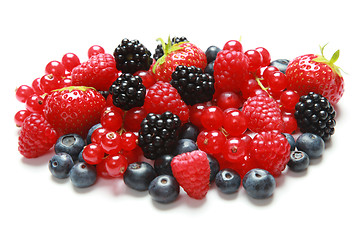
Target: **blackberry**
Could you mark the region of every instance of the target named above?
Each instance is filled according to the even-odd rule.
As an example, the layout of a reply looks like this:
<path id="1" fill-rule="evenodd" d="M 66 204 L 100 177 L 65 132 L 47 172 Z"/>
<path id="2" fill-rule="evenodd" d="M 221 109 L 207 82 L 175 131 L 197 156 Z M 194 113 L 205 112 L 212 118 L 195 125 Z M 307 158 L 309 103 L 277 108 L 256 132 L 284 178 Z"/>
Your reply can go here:
<path id="1" fill-rule="evenodd" d="M 122 73 L 113 83 L 110 87 L 109 91 L 112 96 L 113 102 L 114 105 L 124 110 L 129 110 L 134 107 L 139 107 L 143 106 L 146 93 L 146 88 L 142 83 L 142 79 L 138 76 L 134 76 L 129 73 Z"/>
<path id="2" fill-rule="evenodd" d="M 325 141 L 329 140 L 332 134 L 334 134 L 336 122 L 335 119 L 336 113 L 333 107 L 327 99 L 321 95 L 311 92 L 307 95 L 300 96 L 300 101 L 296 104 L 295 109 L 294 115 L 296 119 L 301 132 L 306 133 L 312 133 L 317 135 L 321 137 Z"/>
<path id="3" fill-rule="evenodd" d="M 115 50 L 113 54 L 116 62 L 116 68 L 124 73 L 130 73 L 132 74 L 140 70 L 148 71 L 150 67 L 153 62 L 150 51 L 142 44 L 137 40 L 131 40 L 124 38 Z"/>
<path id="4" fill-rule="evenodd" d="M 155 50 L 155 52 L 153 56 L 153 57 L 156 61 L 164 55 L 164 50 L 162 44 L 158 44 Z M 175 44 L 183 42 L 188 42 L 187 38 L 185 37 L 173 37 L 171 41 L 172 44 Z"/>
<path id="5" fill-rule="evenodd" d="M 172 75 L 172 79 L 170 83 L 174 88 L 176 88 L 184 102 L 188 105 L 193 105 L 197 103 L 201 103 L 206 102 L 211 100 L 215 91 L 214 84 L 214 79 L 211 75 L 207 73 L 203 73 L 201 69 L 193 66 L 189 66 L 178 65 Z"/>
<path id="6" fill-rule="evenodd" d="M 160 114 L 149 113 L 146 117 L 141 124 L 141 128 L 139 132 L 138 141 L 138 145 L 142 148 L 144 155 L 146 158 L 154 160 L 162 156 L 162 155 L 172 153 L 176 144 L 178 140 L 178 133 L 181 123 L 180 118 L 176 115 L 168 111 L 160 115 Z"/>

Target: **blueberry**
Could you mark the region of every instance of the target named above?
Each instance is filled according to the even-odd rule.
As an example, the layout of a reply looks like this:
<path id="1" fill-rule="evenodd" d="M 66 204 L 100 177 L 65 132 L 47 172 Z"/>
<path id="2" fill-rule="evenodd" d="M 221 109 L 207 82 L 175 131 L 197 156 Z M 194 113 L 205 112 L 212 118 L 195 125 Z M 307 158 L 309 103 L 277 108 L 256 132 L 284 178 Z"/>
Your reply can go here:
<path id="1" fill-rule="evenodd" d="M 218 172 L 219 172 L 220 168 L 219 162 L 212 156 L 208 154 L 207 153 L 207 158 L 209 162 L 210 168 L 210 183 L 214 181 Z"/>
<path id="2" fill-rule="evenodd" d="M 290 154 L 290 159 L 288 163 L 287 164 L 291 171 L 298 172 L 300 172 L 305 170 L 308 168 L 310 160 L 309 161 L 309 157 L 305 152 L 301 151 L 292 151 Z"/>
<path id="3" fill-rule="evenodd" d="M 204 70 L 204 73 L 207 73 L 211 75 L 212 76 L 214 76 L 214 62 L 216 61 L 213 61 L 208 64 L 207 65 Z"/>
<path id="4" fill-rule="evenodd" d="M 270 64 L 270 66 L 273 66 L 279 69 L 279 71 L 281 71 L 284 75 L 286 72 L 286 70 L 288 66 L 289 62 L 289 60 L 285 59 L 279 59 L 272 61 Z"/>
<path id="5" fill-rule="evenodd" d="M 174 156 L 175 155 L 165 154 L 167 155 L 163 155 L 154 161 L 154 168 L 157 174 L 160 175 L 168 175 L 173 176 L 172 170 L 171 167 L 171 162 Z"/>
<path id="6" fill-rule="evenodd" d="M 231 169 L 223 169 L 218 172 L 215 179 L 215 183 L 219 190 L 225 194 L 229 194 L 237 192 L 241 184 L 241 178 L 239 174 L 235 171 Z"/>
<path id="7" fill-rule="evenodd" d="M 165 175 L 160 175 L 152 180 L 149 186 L 149 193 L 152 199 L 157 202 L 164 203 L 170 203 L 176 200 L 179 194 L 180 188 L 178 183 L 174 177 L 173 176 Z"/>
<path id="8" fill-rule="evenodd" d="M 97 175 L 96 168 L 93 166 L 83 162 L 78 162 L 71 168 L 70 173 L 70 177 L 72 184 L 76 187 L 81 188 L 85 188 L 90 186 L 94 184 L 97 178 Z"/>
<path id="9" fill-rule="evenodd" d="M 72 158 L 69 154 L 65 153 L 58 153 L 54 155 L 49 162 L 49 169 L 52 175 L 57 178 L 63 179 L 69 177 L 69 174 L 71 169 L 74 165 L 73 159 Z"/>
<path id="10" fill-rule="evenodd" d="M 311 159 L 320 157 L 322 155 L 325 148 L 325 144 L 323 139 L 317 135 L 312 133 L 302 133 L 304 134 L 300 135 L 296 141 L 296 147 L 297 149 L 305 152 L 309 157 Z"/>
<path id="11" fill-rule="evenodd" d="M 77 134 L 67 134 L 58 138 L 56 143 L 54 147 L 56 153 L 64 152 L 69 154 L 72 158 L 74 161 L 78 159 L 79 154 L 85 146 L 85 142 L 81 136 Z"/>
<path id="12" fill-rule="evenodd" d="M 261 169 L 256 168 L 251 170 L 246 173 L 243 179 L 243 186 L 249 196 L 256 199 L 262 199 L 269 198 L 273 193 L 275 189 L 276 185 L 275 179 L 274 178 L 268 171 Z"/>
<path id="13" fill-rule="evenodd" d="M 191 123 L 186 123 L 180 128 L 179 133 L 179 139 L 190 139 L 194 141 L 198 140 L 197 139 L 198 133 L 199 135 L 199 130 L 197 126 L 196 126 Z"/>
<path id="14" fill-rule="evenodd" d="M 99 123 L 97 124 L 96 124 L 89 129 L 86 139 L 86 143 L 89 144 L 91 143 L 91 136 L 94 131 L 99 128 L 103 126 Z"/>
<path id="15" fill-rule="evenodd" d="M 190 152 L 198 149 L 196 142 L 190 139 L 179 139 L 177 143 L 173 152 L 174 157 L 175 156 L 186 152 Z"/>
<path id="16" fill-rule="evenodd" d="M 126 185 L 131 188 L 138 191 L 143 191 L 148 190 L 148 188 L 152 180 L 157 176 L 156 172 L 152 166 L 149 163 L 145 162 L 137 162 L 130 164 L 124 174 L 123 178 Z"/>
<path id="17" fill-rule="evenodd" d="M 282 133 L 288 141 L 291 147 L 290 150 L 293 151 L 295 150 L 296 144 L 294 137 L 290 134 L 288 133 Z"/>
<path id="18" fill-rule="evenodd" d="M 219 47 L 215 46 L 210 46 L 210 48 L 209 46 L 205 52 L 205 53 L 207 60 L 208 65 L 211 62 L 215 61 L 215 60 L 217 56 L 218 52 L 222 51 L 221 50 Z"/>
<path id="19" fill-rule="evenodd" d="M 85 160 L 84 160 L 82 155 L 84 148 L 80 151 L 80 152 L 77 159 L 79 163 L 80 162 L 85 162 Z"/>

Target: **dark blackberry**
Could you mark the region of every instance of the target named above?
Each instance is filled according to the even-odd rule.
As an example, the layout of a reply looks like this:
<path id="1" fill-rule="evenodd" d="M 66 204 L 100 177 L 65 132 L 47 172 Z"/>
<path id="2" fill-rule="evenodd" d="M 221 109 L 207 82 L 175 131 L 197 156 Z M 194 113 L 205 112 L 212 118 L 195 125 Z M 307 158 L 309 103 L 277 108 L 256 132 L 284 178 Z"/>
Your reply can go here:
<path id="1" fill-rule="evenodd" d="M 124 73 L 130 73 L 132 74 L 140 70 L 148 71 L 150 67 L 153 62 L 150 51 L 142 44 L 137 40 L 131 40 L 124 38 L 119 46 L 115 49 L 113 54 L 116 62 L 116 68 Z"/>
<path id="2" fill-rule="evenodd" d="M 155 50 L 155 52 L 153 56 L 153 57 L 156 61 L 164 55 L 164 50 L 162 44 L 158 44 Z M 171 41 L 172 44 L 175 44 L 183 42 L 188 42 L 187 38 L 185 37 L 173 37 Z"/>
<path id="3" fill-rule="evenodd" d="M 139 132 L 138 141 L 138 145 L 142 148 L 144 155 L 146 158 L 154 160 L 165 154 L 173 153 L 172 152 L 178 140 L 178 131 L 180 127 L 181 123 L 180 118 L 176 115 L 168 111 L 160 115 L 160 114 L 149 113 L 145 119 L 141 122 L 141 128 Z"/>
<path id="4" fill-rule="evenodd" d="M 120 108 L 124 110 L 129 110 L 134 107 L 139 107 L 143 106 L 146 93 L 146 88 L 142 83 L 142 79 L 138 76 L 134 76 L 129 73 L 122 73 L 118 78 L 118 79 L 113 82 L 109 89 L 110 94 L 112 95 L 113 103 L 115 106 Z"/>
<path id="5" fill-rule="evenodd" d="M 333 107 L 327 99 L 321 95 L 311 92 L 307 95 L 300 96 L 300 101 L 296 104 L 295 109 L 296 110 L 294 114 L 301 132 L 306 133 L 312 133 L 317 135 L 321 137 L 325 141 L 329 140 L 332 134 L 334 134 L 336 122 L 335 119 L 336 113 Z"/>
<path id="6" fill-rule="evenodd" d="M 201 103 L 206 102 L 211 100 L 215 91 L 214 84 L 214 79 L 211 75 L 207 73 L 203 73 L 201 69 L 193 66 L 187 67 L 188 66 L 178 65 L 172 75 L 172 79 L 170 83 L 175 88 L 176 88 L 184 102 L 189 105 L 193 105 L 197 103 Z"/>

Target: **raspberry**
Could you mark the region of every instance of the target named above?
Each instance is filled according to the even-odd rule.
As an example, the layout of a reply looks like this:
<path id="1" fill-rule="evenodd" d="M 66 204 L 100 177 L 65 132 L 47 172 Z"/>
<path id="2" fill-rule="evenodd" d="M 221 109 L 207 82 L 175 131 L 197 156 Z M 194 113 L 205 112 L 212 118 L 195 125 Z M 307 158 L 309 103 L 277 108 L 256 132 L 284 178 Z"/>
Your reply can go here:
<path id="1" fill-rule="evenodd" d="M 180 96 L 175 88 L 171 86 L 171 83 L 159 81 L 149 88 L 146 95 L 144 104 L 144 108 L 148 114 L 149 113 L 161 114 L 167 111 L 171 111 L 174 115 L 175 114 L 180 117 L 181 122 L 187 122 L 189 117 L 189 110 L 186 104 L 182 101 Z"/>
<path id="2" fill-rule="evenodd" d="M 72 80 L 72 84 L 76 86 L 84 86 L 93 87 L 99 90 L 108 91 L 110 86 L 116 79 L 118 75 L 118 72 L 116 68 L 116 64 L 114 58 L 111 54 L 104 53 L 100 53 L 92 56 L 89 60 L 76 67 L 72 71 L 71 76 Z"/>
<path id="3" fill-rule="evenodd" d="M 206 153 L 200 150 L 196 150 L 194 151 L 185 153 L 175 156 L 171 162 L 171 168 L 174 176 L 179 184 L 190 197 L 196 199 L 203 199 L 206 195 L 209 189 L 210 169 L 209 161 Z"/>
<path id="4" fill-rule="evenodd" d="M 255 132 L 259 132 L 273 130 L 277 130 L 282 131 L 284 127 L 282 119 L 281 111 L 278 105 L 274 99 L 268 96 L 264 95 L 256 95 L 258 96 L 250 97 L 244 104 L 242 110 L 248 120 L 248 127 L 251 131 Z"/>
<path id="5" fill-rule="evenodd" d="M 242 87 L 243 82 L 247 81 L 248 75 L 248 60 L 246 56 L 242 52 L 236 51 L 227 50 L 223 50 L 218 53 L 214 65 L 214 69 L 215 89 L 217 93 L 221 93 L 227 91 L 233 91 L 237 92 L 241 90 L 241 85 Z"/>
<path id="6" fill-rule="evenodd" d="M 35 158 L 40 156 L 47 152 L 51 147 L 55 144 L 58 137 L 57 133 L 41 114 L 33 113 L 27 117 L 24 121 L 20 133 L 19 140 L 18 145 L 19 143 L 18 149 L 21 154 L 27 158 Z"/>
<path id="7" fill-rule="evenodd" d="M 270 131 L 262 132 L 254 136 L 253 140 L 251 141 L 249 149 L 252 160 L 256 162 L 257 167 L 268 171 L 275 177 L 279 176 L 286 166 L 290 158 L 290 145 L 288 141 L 283 134 L 275 130 Z"/>

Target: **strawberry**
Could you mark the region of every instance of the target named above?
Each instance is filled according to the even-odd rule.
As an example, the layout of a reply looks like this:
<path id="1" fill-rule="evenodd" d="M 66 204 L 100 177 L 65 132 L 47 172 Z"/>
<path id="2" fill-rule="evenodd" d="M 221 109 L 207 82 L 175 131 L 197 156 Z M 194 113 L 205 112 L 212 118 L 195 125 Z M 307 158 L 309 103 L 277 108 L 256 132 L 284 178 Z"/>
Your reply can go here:
<path id="1" fill-rule="evenodd" d="M 174 176 L 180 185 L 188 195 L 190 197 L 196 199 L 203 199 L 206 195 L 209 189 L 210 173 L 210 168 L 209 161 L 206 153 L 200 150 L 196 150 L 194 151 L 185 153 L 175 156 L 171 162 L 171 168 Z"/>
<path id="2" fill-rule="evenodd" d="M 72 87 L 67 87 L 51 92 L 45 99 L 44 114 L 47 120 L 55 129 L 60 135 L 75 133 L 85 137 L 89 129 L 94 125 L 100 122 L 101 114 L 106 102 L 103 96 L 93 88 L 81 86 L 70 86 Z"/>
<path id="3" fill-rule="evenodd" d="M 46 153 L 55 143 L 58 137 L 58 135 L 51 125 L 46 120 L 42 114 L 36 113 L 31 113 L 24 121 L 19 135 L 18 148 L 19 152 L 26 158 L 35 158 L 40 156 Z"/>
<path id="4" fill-rule="evenodd" d="M 313 54 L 308 54 L 297 57 L 292 61 L 289 64 L 287 68 L 286 73 L 289 85 L 289 89 L 297 91 L 301 95 L 306 95 L 310 92 L 314 92 L 320 94 L 328 99 L 333 104 L 338 103 L 344 92 L 344 81 L 340 72 L 340 68 L 335 65 L 335 63 L 339 57 L 339 50 L 335 52 L 330 60 L 327 60 L 324 56 L 323 51 L 325 46 L 321 47 L 321 56 Z"/>
<path id="5" fill-rule="evenodd" d="M 171 82 L 171 75 L 175 70 L 178 65 L 190 66 L 194 66 L 200 68 L 204 70 L 207 64 L 206 54 L 199 48 L 193 44 L 189 42 L 181 42 L 177 44 L 172 44 L 169 36 L 168 41 L 166 45 L 162 39 L 158 39 L 162 44 L 164 51 L 164 55 L 156 61 L 152 69 L 153 73 L 154 73 L 157 81 Z"/>

